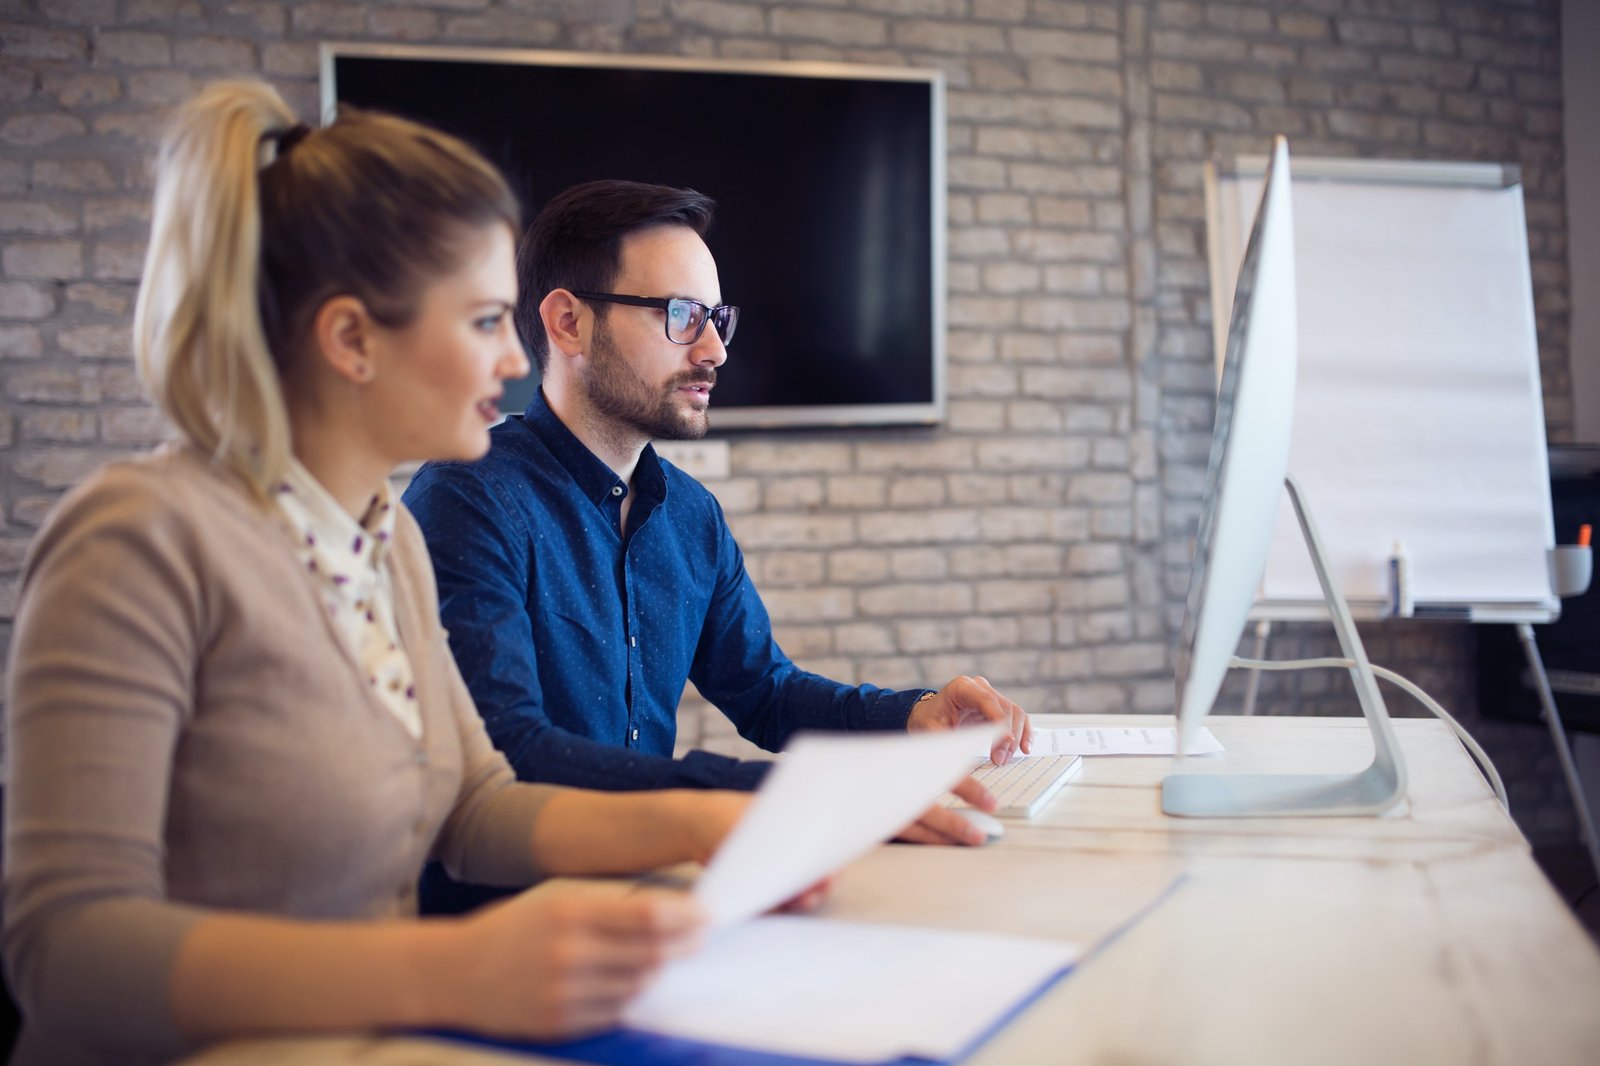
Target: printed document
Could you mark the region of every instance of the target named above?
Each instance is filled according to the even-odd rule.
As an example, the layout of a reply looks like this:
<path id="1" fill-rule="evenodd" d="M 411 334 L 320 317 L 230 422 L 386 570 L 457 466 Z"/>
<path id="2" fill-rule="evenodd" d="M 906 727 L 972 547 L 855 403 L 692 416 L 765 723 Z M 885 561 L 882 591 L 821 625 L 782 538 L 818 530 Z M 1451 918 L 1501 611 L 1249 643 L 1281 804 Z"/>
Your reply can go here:
<path id="1" fill-rule="evenodd" d="M 955 730 L 912 733 L 814 733 L 795 736 L 762 785 L 742 819 L 718 850 L 692 890 L 716 929 L 732 925 L 783 904 L 912 823 L 971 768 L 968 753 L 975 747 L 989 750 L 999 727 L 983 725 Z"/>
<path id="2" fill-rule="evenodd" d="M 1078 755 L 1089 756 L 1122 755 L 1171 756 L 1177 751 L 1177 730 L 1172 727 L 1086 727 L 1082 728 L 1034 729 L 1032 756 Z M 1186 753 L 1191 756 L 1218 753 L 1225 749 L 1208 728 L 1202 726 L 1190 740 Z"/>

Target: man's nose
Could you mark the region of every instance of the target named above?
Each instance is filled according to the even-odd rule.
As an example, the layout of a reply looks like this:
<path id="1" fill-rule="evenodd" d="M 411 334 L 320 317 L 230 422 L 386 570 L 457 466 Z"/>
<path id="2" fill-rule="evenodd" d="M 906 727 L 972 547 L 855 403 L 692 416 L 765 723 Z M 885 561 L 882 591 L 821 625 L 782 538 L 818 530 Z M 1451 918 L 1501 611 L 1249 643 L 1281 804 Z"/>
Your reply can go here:
<path id="1" fill-rule="evenodd" d="M 698 366 L 719 367 L 727 360 L 727 350 L 714 325 L 708 322 L 699 338 L 692 347 L 690 355 L 692 361 Z"/>

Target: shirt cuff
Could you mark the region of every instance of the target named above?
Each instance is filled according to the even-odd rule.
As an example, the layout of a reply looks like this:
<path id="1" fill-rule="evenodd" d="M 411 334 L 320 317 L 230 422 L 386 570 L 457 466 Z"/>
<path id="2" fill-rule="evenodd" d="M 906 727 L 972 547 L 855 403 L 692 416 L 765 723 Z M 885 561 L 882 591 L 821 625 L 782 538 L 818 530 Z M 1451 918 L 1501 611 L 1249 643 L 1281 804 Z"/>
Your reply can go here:
<path id="1" fill-rule="evenodd" d="M 913 706 L 926 695 L 938 693 L 936 689 L 917 688 L 884 692 L 874 703 L 865 715 L 865 721 L 854 727 L 861 730 L 906 731 Z"/>

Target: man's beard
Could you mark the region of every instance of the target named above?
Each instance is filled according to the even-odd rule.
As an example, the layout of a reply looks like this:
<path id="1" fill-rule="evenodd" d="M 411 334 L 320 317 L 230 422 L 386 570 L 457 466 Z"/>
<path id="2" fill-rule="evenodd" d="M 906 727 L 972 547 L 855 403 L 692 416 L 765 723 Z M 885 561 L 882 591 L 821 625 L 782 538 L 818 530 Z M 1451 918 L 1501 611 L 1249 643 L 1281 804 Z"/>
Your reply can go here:
<path id="1" fill-rule="evenodd" d="M 589 366 L 583 384 L 588 401 L 594 410 L 621 426 L 626 426 L 650 438 L 669 440 L 692 440 L 704 437 L 709 427 L 708 413 L 700 409 L 684 409 L 676 400 L 676 390 L 687 384 L 714 384 L 717 372 L 709 367 L 677 375 L 663 387 L 653 386 L 639 375 L 618 350 L 604 320 L 596 322 L 587 354 Z"/>

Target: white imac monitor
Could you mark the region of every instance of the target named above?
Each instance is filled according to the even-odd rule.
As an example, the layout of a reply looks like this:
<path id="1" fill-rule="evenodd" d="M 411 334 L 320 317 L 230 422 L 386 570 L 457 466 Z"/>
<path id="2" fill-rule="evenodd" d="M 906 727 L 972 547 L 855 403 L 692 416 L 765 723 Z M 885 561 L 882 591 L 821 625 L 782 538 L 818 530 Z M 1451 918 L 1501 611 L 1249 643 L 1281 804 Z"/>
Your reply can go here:
<path id="1" fill-rule="evenodd" d="M 1163 811 L 1188 816 L 1243 816 L 1378 813 L 1404 795 L 1405 775 L 1387 716 L 1344 600 L 1329 580 L 1315 527 L 1287 468 L 1293 423 L 1297 353 L 1296 288 L 1289 158 L 1285 139 L 1278 137 L 1240 270 L 1228 331 L 1202 510 L 1178 652 L 1176 692 L 1180 752 L 1212 707 L 1234 655 L 1261 582 L 1282 492 L 1288 487 L 1363 707 L 1375 736 L 1375 763 L 1355 775 L 1173 774 L 1163 782 Z"/>

